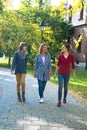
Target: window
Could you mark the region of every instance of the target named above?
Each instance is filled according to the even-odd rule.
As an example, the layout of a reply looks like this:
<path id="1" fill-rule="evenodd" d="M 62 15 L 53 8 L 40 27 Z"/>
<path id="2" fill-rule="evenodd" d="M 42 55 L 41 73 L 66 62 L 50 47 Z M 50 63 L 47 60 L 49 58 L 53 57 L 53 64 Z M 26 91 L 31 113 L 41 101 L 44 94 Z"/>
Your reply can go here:
<path id="1" fill-rule="evenodd" d="M 43 2 L 43 0 L 40 0 L 39 3 L 40 4 L 44 3 Z"/>
<path id="2" fill-rule="evenodd" d="M 79 20 L 83 20 L 83 16 L 84 8 L 84 0 L 81 1 L 82 7 L 80 12 L 80 16 Z"/>
<path id="3" fill-rule="evenodd" d="M 43 0 L 39 0 L 39 6 L 42 6 L 43 4 Z"/>
<path id="4" fill-rule="evenodd" d="M 69 11 L 69 22 L 73 21 L 72 20 L 72 6 L 70 4 Z"/>

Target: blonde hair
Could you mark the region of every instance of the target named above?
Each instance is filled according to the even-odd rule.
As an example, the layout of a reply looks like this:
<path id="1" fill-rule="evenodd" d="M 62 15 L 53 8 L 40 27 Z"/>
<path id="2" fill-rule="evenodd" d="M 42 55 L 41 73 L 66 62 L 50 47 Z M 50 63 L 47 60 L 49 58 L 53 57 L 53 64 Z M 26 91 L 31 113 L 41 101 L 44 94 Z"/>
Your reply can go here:
<path id="1" fill-rule="evenodd" d="M 48 45 L 44 43 L 40 45 L 39 50 L 40 55 L 42 52 L 43 47 Z"/>

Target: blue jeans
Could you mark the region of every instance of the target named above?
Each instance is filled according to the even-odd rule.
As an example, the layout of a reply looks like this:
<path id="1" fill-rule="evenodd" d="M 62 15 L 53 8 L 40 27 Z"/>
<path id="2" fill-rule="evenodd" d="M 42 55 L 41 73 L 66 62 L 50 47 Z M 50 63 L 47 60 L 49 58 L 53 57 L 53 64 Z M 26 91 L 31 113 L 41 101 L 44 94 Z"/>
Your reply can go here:
<path id="1" fill-rule="evenodd" d="M 62 93 L 63 79 L 64 81 L 64 99 L 66 99 L 68 90 L 68 86 L 69 78 L 71 76 L 63 74 L 58 74 L 59 87 L 58 92 L 58 102 L 59 100 L 61 103 Z"/>
<path id="2" fill-rule="evenodd" d="M 47 81 L 42 81 L 38 79 L 38 87 L 39 85 L 38 89 L 40 98 L 43 98 L 43 95 Z"/>

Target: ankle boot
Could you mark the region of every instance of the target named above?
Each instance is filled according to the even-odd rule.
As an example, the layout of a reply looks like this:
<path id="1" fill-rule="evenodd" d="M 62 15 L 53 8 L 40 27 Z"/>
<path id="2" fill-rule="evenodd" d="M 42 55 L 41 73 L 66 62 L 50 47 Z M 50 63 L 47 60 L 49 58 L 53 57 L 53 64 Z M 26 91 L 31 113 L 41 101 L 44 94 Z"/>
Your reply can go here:
<path id="1" fill-rule="evenodd" d="M 20 101 L 21 103 L 21 98 L 20 93 L 17 93 L 19 103 Z"/>
<path id="2" fill-rule="evenodd" d="M 23 102 L 26 102 L 25 96 L 25 92 L 22 92 L 22 96 Z"/>

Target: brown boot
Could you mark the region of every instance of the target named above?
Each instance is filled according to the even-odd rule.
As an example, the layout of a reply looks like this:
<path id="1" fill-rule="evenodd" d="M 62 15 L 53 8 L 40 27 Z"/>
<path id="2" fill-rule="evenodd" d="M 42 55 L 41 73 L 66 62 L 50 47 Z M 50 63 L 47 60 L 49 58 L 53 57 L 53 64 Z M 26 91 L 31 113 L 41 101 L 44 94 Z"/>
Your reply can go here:
<path id="1" fill-rule="evenodd" d="M 25 96 L 25 92 L 22 92 L 22 96 L 23 102 L 26 102 Z"/>
<path id="2" fill-rule="evenodd" d="M 57 107 L 61 107 L 61 102 L 58 102 L 57 105 Z"/>
<path id="3" fill-rule="evenodd" d="M 63 99 L 63 103 L 66 104 L 67 103 L 66 99 Z"/>
<path id="4" fill-rule="evenodd" d="M 17 93 L 19 103 L 20 101 L 21 103 L 21 98 L 20 93 Z"/>

